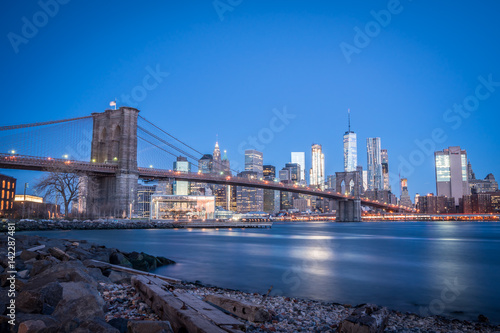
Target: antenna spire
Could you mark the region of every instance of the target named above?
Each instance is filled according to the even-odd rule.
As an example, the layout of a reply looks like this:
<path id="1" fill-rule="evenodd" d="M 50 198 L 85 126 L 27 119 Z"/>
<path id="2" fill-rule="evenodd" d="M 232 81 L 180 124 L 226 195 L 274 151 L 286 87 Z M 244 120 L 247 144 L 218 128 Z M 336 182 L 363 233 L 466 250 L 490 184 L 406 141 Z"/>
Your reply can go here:
<path id="1" fill-rule="evenodd" d="M 350 122 L 350 109 L 348 109 L 348 132 L 351 132 L 351 128 L 350 130 L 351 127 Z"/>

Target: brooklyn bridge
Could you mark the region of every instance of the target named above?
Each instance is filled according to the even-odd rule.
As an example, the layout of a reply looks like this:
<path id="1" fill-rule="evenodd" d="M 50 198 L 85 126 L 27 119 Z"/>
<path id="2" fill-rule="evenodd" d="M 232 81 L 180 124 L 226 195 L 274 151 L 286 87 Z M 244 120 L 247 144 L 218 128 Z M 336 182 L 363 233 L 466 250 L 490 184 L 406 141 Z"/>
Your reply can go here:
<path id="1" fill-rule="evenodd" d="M 98 189 L 93 195 L 99 198 L 86 198 L 102 205 L 113 205 L 116 212 L 121 216 L 127 214 L 128 208 L 135 199 L 136 190 L 139 179 L 148 180 L 180 180 L 196 182 L 258 188 L 304 194 L 338 201 L 338 208 L 336 214 L 336 221 L 361 221 L 361 205 L 393 212 L 416 212 L 413 208 L 404 207 L 371 200 L 361 197 L 358 191 L 351 195 L 342 194 L 338 183 L 336 191 L 326 190 L 300 185 L 285 184 L 280 182 L 261 179 L 250 179 L 236 176 L 231 174 L 217 175 L 198 172 L 183 172 L 170 170 L 168 166 L 173 157 L 181 155 L 189 159 L 196 165 L 203 154 L 196 149 L 140 115 L 139 110 L 129 107 L 121 107 L 115 110 L 108 110 L 83 117 L 0 127 L 0 132 L 5 133 L 0 151 L 0 168 L 42 171 L 54 171 L 68 169 L 86 175 L 93 180 Z"/>

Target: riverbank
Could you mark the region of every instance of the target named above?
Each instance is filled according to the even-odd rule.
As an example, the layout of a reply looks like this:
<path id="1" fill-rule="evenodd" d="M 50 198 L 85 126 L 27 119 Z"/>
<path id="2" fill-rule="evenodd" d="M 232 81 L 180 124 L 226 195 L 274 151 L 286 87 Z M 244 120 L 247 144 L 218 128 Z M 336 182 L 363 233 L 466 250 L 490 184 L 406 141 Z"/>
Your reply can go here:
<path id="1" fill-rule="evenodd" d="M 125 267 L 150 270 L 164 263 L 171 264 L 167 259 L 136 252 L 127 253 L 85 241 L 52 239 L 36 236 L 17 235 L 16 250 L 21 252 L 16 261 L 16 322 L 18 327 L 29 328 L 26 332 L 43 331 L 52 328 L 69 331 L 90 332 L 125 332 L 128 326 L 153 325 L 166 325 L 142 299 L 130 282 L 131 274 L 109 269 L 109 265 L 99 264 L 90 259 L 119 264 Z M 381 315 L 381 323 L 387 332 L 494 332 L 500 330 L 500 326 L 490 326 L 482 316 L 482 322 L 463 321 L 436 316 L 424 317 L 409 313 L 403 313 L 376 306 L 356 306 L 277 296 L 266 296 L 254 293 L 248 293 L 187 282 L 176 283 L 175 288 L 182 290 L 200 299 L 208 295 L 218 295 L 263 306 L 270 315 L 270 320 L 260 323 L 242 321 L 248 332 L 336 332 L 343 323 L 360 319 L 359 312 L 368 309 Z M 2 286 L 0 305 L 1 316 L 0 324 L 2 332 L 11 328 L 8 324 L 7 292 L 10 285 L 5 249 L 7 249 L 6 236 L 2 235 L 1 244 L 2 258 L 0 271 Z M 44 248 L 31 251 L 26 250 L 43 244 Z"/>

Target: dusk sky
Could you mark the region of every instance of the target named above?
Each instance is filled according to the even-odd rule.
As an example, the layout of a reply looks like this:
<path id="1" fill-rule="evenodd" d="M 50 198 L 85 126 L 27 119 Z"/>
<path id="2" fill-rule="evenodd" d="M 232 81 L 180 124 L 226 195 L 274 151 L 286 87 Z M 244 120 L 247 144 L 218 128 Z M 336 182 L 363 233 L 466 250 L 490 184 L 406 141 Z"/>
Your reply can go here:
<path id="1" fill-rule="evenodd" d="M 202 152 L 212 153 L 217 133 L 221 150 L 226 149 L 233 168 L 243 169 L 242 149 L 248 148 L 249 136 L 258 137 L 259 150 L 264 152 L 264 164 L 271 164 L 280 169 L 288 162 L 292 151 L 306 151 L 306 169 L 310 167 L 311 143 L 323 144 L 327 176 L 343 169 L 342 137 L 347 128 L 347 108 L 351 110 L 352 130 L 358 134 L 358 163 L 366 170 L 366 137 L 379 137 L 389 156 L 389 169 L 392 174 L 408 177 L 410 196 L 435 192 L 433 152 L 453 145 L 466 149 L 477 178 L 484 178 L 489 172 L 500 178 L 500 163 L 498 126 L 500 119 L 500 28 L 498 24 L 500 5 L 499 1 L 335 1 L 151 1 L 147 4 L 132 1 L 81 2 L 60 0 L 67 3 L 49 7 L 52 16 L 38 14 L 43 8 L 35 1 L 4 1 L 0 23 L 2 64 L 2 126 L 76 117 L 104 111 L 116 97 L 118 106 L 138 107 L 141 115 Z M 33 173 L 1 169 L 0 173 L 16 176 L 19 182 L 32 181 Z M 35 32 L 22 26 L 35 21 L 39 26 Z M 285 121 L 274 119 L 277 112 L 289 114 Z M 156 80 L 143 81 L 152 71 Z"/>

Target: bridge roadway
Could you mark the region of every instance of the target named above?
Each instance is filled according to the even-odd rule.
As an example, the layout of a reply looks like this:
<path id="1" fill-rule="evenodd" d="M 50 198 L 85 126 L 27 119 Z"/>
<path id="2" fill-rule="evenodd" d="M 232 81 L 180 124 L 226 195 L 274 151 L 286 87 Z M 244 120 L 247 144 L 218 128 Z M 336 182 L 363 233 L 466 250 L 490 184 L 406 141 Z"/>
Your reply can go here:
<path id="1" fill-rule="evenodd" d="M 170 179 L 192 181 L 226 185 L 251 187 L 291 192 L 338 200 L 353 200 L 357 198 L 346 196 L 334 191 L 323 191 L 316 188 L 311 188 L 306 186 L 285 184 L 278 182 L 264 180 L 241 178 L 243 177 L 210 175 L 199 173 L 187 173 L 176 171 L 150 168 L 138 167 L 139 178 L 146 179 Z M 74 171 L 100 175 L 114 175 L 118 170 L 118 166 L 111 164 L 105 164 L 61 159 L 57 159 L 49 157 L 37 157 L 0 153 L 0 168 L 11 169 L 17 169 L 41 171 L 50 171 L 63 170 L 69 168 Z M 359 198 L 362 205 L 391 211 L 406 212 L 415 212 L 415 209 L 370 200 L 366 198 Z"/>

